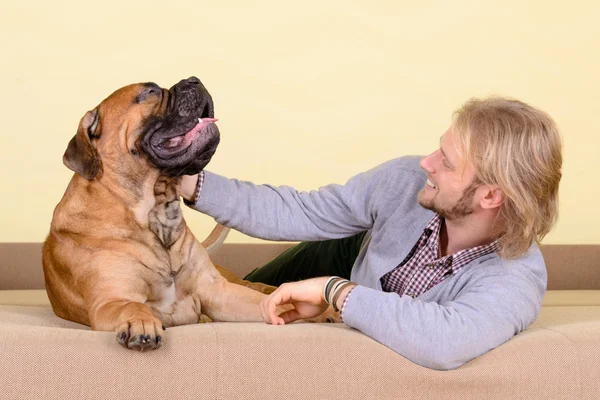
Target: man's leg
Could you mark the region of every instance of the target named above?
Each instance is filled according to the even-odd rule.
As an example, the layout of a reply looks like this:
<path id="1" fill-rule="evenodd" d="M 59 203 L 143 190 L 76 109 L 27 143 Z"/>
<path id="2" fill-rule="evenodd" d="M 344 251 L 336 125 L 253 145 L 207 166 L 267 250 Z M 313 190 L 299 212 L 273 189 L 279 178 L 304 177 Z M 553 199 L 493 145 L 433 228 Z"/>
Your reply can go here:
<path id="1" fill-rule="evenodd" d="M 303 242 L 285 251 L 276 258 L 263 266 L 252 271 L 243 279 L 253 282 L 260 282 L 269 285 L 278 286 L 286 282 L 302 280 L 322 276 L 338 276 L 349 279 L 351 270 L 359 251 L 366 232 L 362 232 L 356 235 L 344 238 L 323 241 Z"/>

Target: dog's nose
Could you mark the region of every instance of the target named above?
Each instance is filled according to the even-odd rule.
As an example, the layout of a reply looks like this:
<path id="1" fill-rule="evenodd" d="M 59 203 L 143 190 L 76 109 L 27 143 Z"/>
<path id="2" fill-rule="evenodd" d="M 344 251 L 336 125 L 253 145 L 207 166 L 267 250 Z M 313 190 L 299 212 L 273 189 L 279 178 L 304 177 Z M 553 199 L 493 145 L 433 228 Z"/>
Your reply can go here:
<path id="1" fill-rule="evenodd" d="M 193 76 L 187 79 L 186 78 L 186 82 L 190 84 L 200 84 L 201 82 L 197 77 Z"/>

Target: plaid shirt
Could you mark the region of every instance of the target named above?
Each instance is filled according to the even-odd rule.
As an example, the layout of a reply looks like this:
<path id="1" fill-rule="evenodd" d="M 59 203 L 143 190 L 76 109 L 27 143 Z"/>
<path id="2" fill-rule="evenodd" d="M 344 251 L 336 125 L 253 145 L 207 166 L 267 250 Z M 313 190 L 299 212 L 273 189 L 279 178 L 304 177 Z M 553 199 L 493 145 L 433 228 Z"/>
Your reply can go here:
<path id="1" fill-rule="evenodd" d="M 380 278 L 383 291 L 388 292 L 395 292 L 401 295 L 406 295 L 414 298 L 424 293 L 445 279 L 455 274 L 465 265 L 479 257 L 494 252 L 498 249 L 498 240 L 486 245 L 473 247 L 439 258 L 440 252 L 439 248 L 440 238 L 440 232 L 443 220 L 437 213 L 425 228 L 423 233 L 409 254 L 400 265 Z"/>

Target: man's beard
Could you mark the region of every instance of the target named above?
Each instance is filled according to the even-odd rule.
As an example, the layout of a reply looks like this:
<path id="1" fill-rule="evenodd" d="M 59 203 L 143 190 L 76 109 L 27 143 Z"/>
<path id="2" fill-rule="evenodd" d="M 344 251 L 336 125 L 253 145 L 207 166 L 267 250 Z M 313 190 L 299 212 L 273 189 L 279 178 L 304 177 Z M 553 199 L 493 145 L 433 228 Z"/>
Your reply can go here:
<path id="1" fill-rule="evenodd" d="M 449 220 L 457 220 L 473 213 L 472 203 L 474 195 L 479 184 L 478 182 L 473 182 L 464 190 L 459 199 L 453 206 L 448 208 L 434 204 L 435 197 L 427 200 L 418 198 L 419 204 L 424 208 L 433 211 L 442 217 Z"/>

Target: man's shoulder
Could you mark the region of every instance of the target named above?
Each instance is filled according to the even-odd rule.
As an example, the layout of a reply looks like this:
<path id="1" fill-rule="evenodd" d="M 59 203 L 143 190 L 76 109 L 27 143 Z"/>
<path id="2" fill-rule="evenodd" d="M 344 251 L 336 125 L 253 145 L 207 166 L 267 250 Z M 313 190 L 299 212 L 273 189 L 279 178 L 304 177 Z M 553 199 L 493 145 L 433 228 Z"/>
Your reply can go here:
<path id="1" fill-rule="evenodd" d="M 473 266 L 475 268 L 468 268 L 469 274 L 473 279 L 490 278 L 493 280 L 506 280 L 515 282 L 518 281 L 528 285 L 534 285 L 538 290 L 541 289 L 545 290 L 547 278 L 547 273 L 544 260 L 538 245 L 534 243 L 524 255 L 511 259 L 501 258 L 496 252 L 482 258 L 478 264 Z"/>
<path id="2" fill-rule="evenodd" d="M 415 218 L 420 218 L 426 214 L 430 220 L 429 212 L 422 208 L 417 201 L 417 194 L 424 186 L 426 179 L 426 173 L 419 165 L 422 156 L 405 156 L 386 161 L 374 168 L 364 175 L 372 184 L 368 195 L 377 211 L 378 218 L 385 219 L 390 218 L 392 214 L 399 212 L 399 215 L 405 216 L 410 214 Z"/>
<path id="3" fill-rule="evenodd" d="M 403 185 L 407 185 L 414 182 L 417 186 L 421 186 L 426 179 L 426 175 L 423 169 L 419 165 L 422 156 L 414 156 L 412 155 L 395 158 L 387 161 L 379 165 L 371 170 L 389 183 L 401 181 Z"/>
<path id="4" fill-rule="evenodd" d="M 501 257 L 497 254 L 494 254 L 493 261 L 491 264 L 495 265 L 500 270 L 504 270 L 511 271 L 516 268 L 523 267 L 526 269 L 531 268 L 545 268 L 544 260 L 541 251 L 536 243 L 533 243 L 525 253 L 517 257 L 509 259 Z"/>
<path id="5" fill-rule="evenodd" d="M 423 171 L 419 164 L 419 163 L 423 156 L 415 155 L 408 155 L 406 156 L 398 157 L 387 161 L 383 163 L 378 167 L 393 170 L 397 170 L 407 172 L 415 172 L 420 173 Z"/>

